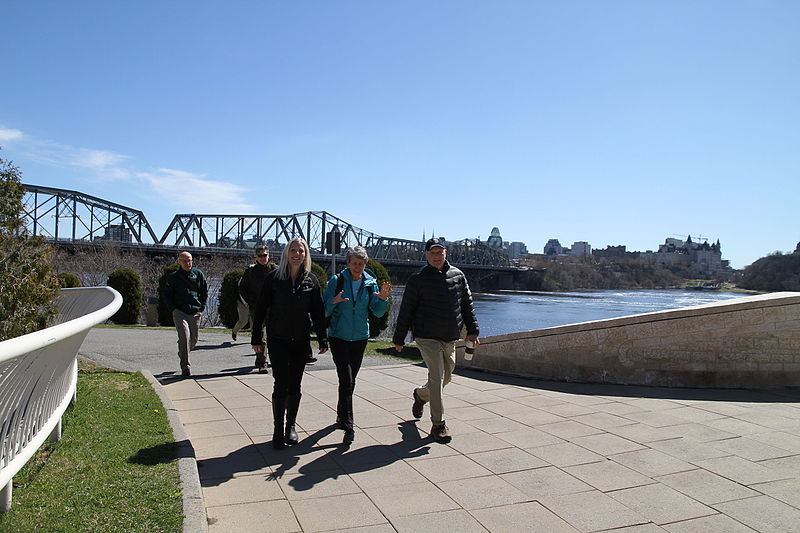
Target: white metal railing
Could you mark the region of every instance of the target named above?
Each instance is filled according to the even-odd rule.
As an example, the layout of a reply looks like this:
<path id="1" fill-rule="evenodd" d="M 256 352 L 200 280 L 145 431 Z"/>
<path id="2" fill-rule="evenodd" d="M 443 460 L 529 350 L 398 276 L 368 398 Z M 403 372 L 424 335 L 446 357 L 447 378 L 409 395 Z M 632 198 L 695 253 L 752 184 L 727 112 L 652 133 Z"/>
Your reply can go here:
<path id="1" fill-rule="evenodd" d="M 48 438 L 58 441 L 61 435 L 61 418 L 67 407 L 75 399 L 77 379 L 77 352 L 90 329 L 113 315 L 121 306 L 122 298 L 118 292 L 109 287 L 61 289 L 58 301 L 59 314 L 54 326 L 30 334 L 0 342 L 0 512 L 7 512 L 11 506 L 13 476 L 18 472 Z"/>

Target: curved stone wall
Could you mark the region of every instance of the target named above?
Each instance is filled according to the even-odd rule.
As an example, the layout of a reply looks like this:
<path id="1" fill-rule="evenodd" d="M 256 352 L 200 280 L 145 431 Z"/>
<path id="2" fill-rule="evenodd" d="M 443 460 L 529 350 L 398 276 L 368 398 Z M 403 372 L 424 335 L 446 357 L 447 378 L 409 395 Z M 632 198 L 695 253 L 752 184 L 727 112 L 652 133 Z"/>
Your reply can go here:
<path id="1" fill-rule="evenodd" d="M 458 366 L 551 380 L 681 387 L 720 388 L 768 388 L 800 386 L 800 292 L 783 292 L 734 299 L 718 303 L 549 328 L 482 339 L 472 361 L 463 360 L 463 343 L 457 352 Z"/>

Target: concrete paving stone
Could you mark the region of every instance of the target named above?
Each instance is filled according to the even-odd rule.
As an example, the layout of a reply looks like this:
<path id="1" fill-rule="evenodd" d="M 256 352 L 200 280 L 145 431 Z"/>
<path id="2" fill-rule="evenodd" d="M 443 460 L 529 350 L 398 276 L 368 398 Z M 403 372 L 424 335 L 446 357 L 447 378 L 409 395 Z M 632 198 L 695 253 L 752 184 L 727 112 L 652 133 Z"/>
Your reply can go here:
<path id="1" fill-rule="evenodd" d="M 800 454 L 800 434 L 795 434 L 779 431 L 771 431 L 769 432 L 760 433 L 749 435 L 751 439 L 778 447 L 792 452 L 795 454 Z"/>
<path id="2" fill-rule="evenodd" d="M 395 447 L 377 444 L 361 447 L 362 448 L 345 447 L 332 451 L 329 454 L 338 465 L 345 469 L 350 470 L 360 465 L 387 464 L 403 459 L 404 454 L 399 447 Z"/>
<path id="3" fill-rule="evenodd" d="M 507 417 L 514 414 L 521 413 L 530 413 L 532 410 L 530 406 L 518 402 L 512 399 L 505 399 L 498 402 L 488 403 L 481 404 L 481 408 L 485 409 L 495 415 L 505 416 Z"/>
<path id="4" fill-rule="evenodd" d="M 179 413 L 181 421 L 184 425 L 206 422 L 230 420 L 235 417 L 226 409 L 220 406 L 204 409 L 194 409 Z"/>
<path id="5" fill-rule="evenodd" d="M 185 422 L 184 427 L 191 440 L 212 437 L 234 435 L 244 435 L 245 431 L 237 421 L 232 419 L 194 423 L 189 424 Z"/>
<path id="6" fill-rule="evenodd" d="M 193 379 L 181 379 L 181 380 L 165 383 L 162 385 L 167 395 L 171 401 L 206 398 L 212 396 Z"/>
<path id="7" fill-rule="evenodd" d="M 404 416 L 411 417 L 411 407 L 413 403 L 411 399 L 406 396 L 400 397 L 381 400 L 380 407 L 390 412 L 396 413 L 402 413 L 401 419 Z M 354 410 L 354 416 L 358 417 L 358 411 Z M 448 399 L 448 404 L 450 404 L 450 399 Z M 464 405 L 468 405 L 465 402 Z M 453 407 L 457 407 L 454 404 Z"/>
<path id="8" fill-rule="evenodd" d="M 271 480 L 265 475 L 254 474 L 234 477 L 225 480 L 218 483 L 207 480 L 201 482 L 206 506 L 211 507 L 263 501 L 287 499 L 276 480 Z"/>
<path id="9" fill-rule="evenodd" d="M 538 458 L 554 466 L 561 467 L 604 461 L 605 458 L 586 449 L 569 442 L 555 444 L 526 449 L 525 451 Z"/>
<path id="10" fill-rule="evenodd" d="M 607 403 L 597 404 L 593 407 L 598 411 L 619 416 L 625 416 L 631 413 L 643 411 L 647 411 L 644 408 L 619 401 L 611 401 Z"/>
<path id="11" fill-rule="evenodd" d="M 449 445 L 458 451 L 463 454 L 472 454 L 478 452 L 511 448 L 512 447 L 508 442 L 490 434 L 480 431 L 472 431 L 474 432 L 454 435 L 453 439 Z"/>
<path id="12" fill-rule="evenodd" d="M 753 485 L 752 488 L 760 492 L 799 509 L 800 507 L 800 486 L 796 478 L 789 479 Z"/>
<path id="13" fill-rule="evenodd" d="M 529 387 L 509 386 L 497 389 L 492 393 L 495 395 L 507 399 L 513 399 L 537 395 L 537 392 Z"/>
<path id="14" fill-rule="evenodd" d="M 498 474 L 513 472 L 548 466 L 547 462 L 535 456 L 531 453 L 517 448 L 506 448 L 508 449 L 493 450 L 469 454 L 470 458 L 493 473 Z"/>
<path id="15" fill-rule="evenodd" d="M 737 436 L 744 436 L 758 433 L 762 433 L 771 429 L 762 425 L 733 418 L 723 418 L 721 419 L 712 420 L 704 423 L 708 427 L 731 433 Z"/>
<path id="16" fill-rule="evenodd" d="M 601 412 L 596 405 L 592 406 L 585 406 L 566 402 L 564 403 L 547 407 L 547 411 L 555 415 L 567 418 Z"/>
<path id="17" fill-rule="evenodd" d="M 449 408 L 445 399 L 445 420 L 451 420 L 455 419 L 468 421 L 480 419 L 489 419 L 497 416 L 496 414 L 484 408 L 484 406 L 477 406 L 471 405 L 464 407 Z"/>
<path id="18" fill-rule="evenodd" d="M 666 530 L 659 526 L 650 522 L 645 524 L 636 525 L 615 529 L 612 531 L 615 533 L 664 533 Z"/>
<path id="19" fill-rule="evenodd" d="M 679 436 L 691 439 L 697 442 L 704 443 L 716 441 L 735 437 L 739 435 L 718 429 L 712 428 L 704 424 L 696 423 L 690 423 L 673 426 L 671 427 L 675 432 Z"/>
<path id="20" fill-rule="evenodd" d="M 698 461 L 694 461 L 694 464 L 719 475 L 745 485 L 775 481 L 788 478 L 788 474 L 775 471 L 757 463 L 735 456 L 728 456 Z"/>
<path id="21" fill-rule="evenodd" d="M 225 396 L 217 397 L 218 401 L 226 408 L 232 410 L 239 408 L 252 407 L 258 407 L 271 412 L 271 404 L 264 396 L 253 393 L 249 395 L 235 396 Z"/>
<path id="22" fill-rule="evenodd" d="M 596 412 L 596 413 L 571 417 L 571 419 L 579 423 L 607 431 L 613 428 L 634 424 L 635 422 L 628 418 L 601 412 Z"/>
<path id="23" fill-rule="evenodd" d="M 271 424 L 272 414 L 271 406 L 266 407 L 250 407 L 236 408 L 229 411 L 232 416 L 238 420 L 246 419 L 257 420 L 269 420 Z"/>
<path id="24" fill-rule="evenodd" d="M 365 488 L 364 492 L 385 516 L 389 518 L 458 509 L 459 505 L 438 487 L 429 481 L 407 484 L 396 484 L 385 486 Z"/>
<path id="25" fill-rule="evenodd" d="M 470 510 L 490 507 L 494 507 L 524 502 L 529 499 L 524 493 L 498 476 L 492 475 L 484 477 L 472 478 L 468 480 L 460 480 L 441 482 L 437 486 L 464 509 Z"/>
<path id="26" fill-rule="evenodd" d="M 226 377 L 224 378 L 204 379 L 198 383 L 202 388 L 209 392 L 209 394 L 218 398 L 222 397 L 245 396 L 249 396 L 254 394 L 251 388 L 250 388 L 237 379 L 232 379 Z"/>
<path id="27" fill-rule="evenodd" d="M 717 441 L 710 444 L 714 447 L 730 454 L 738 456 L 751 461 L 760 461 L 790 456 L 795 454 L 793 452 L 747 437 L 739 437 L 735 438 Z"/>
<path id="28" fill-rule="evenodd" d="M 556 496 L 593 490 L 591 486 L 559 468 L 548 466 L 523 471 L 501 474 L 502 478 L 522 491 L 532 499 L 540 499 L 545 497 Z"/>
<path id="29" fill-rule="evenodd" d="M 734 519 L 754 529 L 760 533 L 800 533 L 800 510 L 790 506 L 769 496 L 760 496 L 714 505 L 717 510 Z"/>
<path id="30" fill-rule="evenodd" d="M 362 428 L 377 427 L 400 423 L 404 421 L 404 419 L 388 411 L 383 410 L 359 411 L 354 411 L 354 419 L 357 425 Z M 325 415 L 324 421 L 330 424 L 335 422 L 335 411 Z M 330 420 L 333 416 L 333 421 Z"/>
<path id="31" fill-rule="evenodd" d="M 767 460 L 759 462 L 759 464 L 775 471 L 783 472 L 793 477 L 800 477 L 800 455 L 794 455 L 789 457 Z"/>
<path id="32" fill-rule="evenodd" d="M 349 476 L 340 469 L 334 470 L 317 470 L 300 473 L 288 473 L 278 478 L 277 482 L 288 500 L 292 501 L 341 495 L 361 493 L 361 490 Z"/>
<path id="33" fill-rule="evenodd" d="M 459 452 L 453 448 L 447 445 L 437 443 L 431 439 L 427 439 L 420 441 L 419 445 L 413 448 L 413 452 L 404 457 L 404 460 L 412 464 L 417 461 L 439 458 L 450 457 L 459 455 Z"/>
<path id="34" fill-rule="evenodd" d="M 677 426 L 682 424 L 686 424 L 686 420 L 682 418 L 673 415 L 668 411 L 653 412 L 645 411 L 632 412 L 624 416 L 632 422 L 643 423 L 655 427 L 664 427 Z"/>
<path id="35" fill-rule="evenodd" d="M 365 494 L 348 494 L 344 495 L 295 501 L 291 502 L 292 507 L 304 533 L 342 529 L 373 525 L 386 524 L 387 520 Z"/>
<path id="36" fill-rule="evenodd" d="M 173 406 L 179 411 L 182 420 L 185 412 L 197 409 L 207 409 L 222 408 L 222 406 L 215 398 L 208 396 L 207 397 L 172 400 Z"/>
<path id="37" fill-rule="evenodd" d="M 636 471 L 648 477 L 653 477 L 680 472 L 690 471 L 696 469 L 694 465 L 676 458 L 670 455 L 660 451 L 652 449 L 646 449 L 614 455 L 610 459 Z"/>
<path id="38" fill-rule="evenodd" d="M 663 397 L 641 397 L 636 398 L 620 400 L 643 411 L 655 412 L 662 411 L 666 411 L 680 407 L 684 404 L 677 401 Z M 653 395 L 655 391 L 641 386 L 639 389 L 642 393 L 649 395 Z M 657 389 L 657 393 L 665 394 L 669 394 L 670 389 Z M 679 394 L 683 391 L 677 390 Z"/>
<path id="39" fill-rule="evenodd" d="M 361 465 L 345 468 L 345 470 L 357 485 L 363 489 L 426 482 L 426 478 L 404 461 L 396 461 L 387 464 Z"/>
<path id="40" fill-rule="evenodd" d="M 593 427 L 570 420 L 541 425 L 536 428 L 564 439 L 570 439 L 576 437 L 603 433 L 603 431 Z"/>
<path id="41" fill-rule="evenodd" d="M 224 457 L 230 454 L 237 454 L 245 452 L 248 450 L 257 451 L 253 448 L 253 443 L 249 437 L 243 433 L 239 434 L 201 438 L 192 438 L 191 443 L 194 449 L 196 459 L 203 459 Z"/>
<path id="42" fill-rule="evenodd" d="M 261 439 L 268 436 L 271 438 L 273 431 L 272 419 L 240 419 L 238 421 L 244 432 L 254 440 Z"/>
<path id="43" fill-rule="evenodd" d="M 384 524 L 375 525 L 352 528 L 348 528 L 345 530 L 335 530 L 338 531 L 345 531 L 348 533 L 396 533 L 395 528 L 391 524 L 388 523 Z"/>
<path id="44" fill-rule="evenodd" d="M 471 515 L 467 511 L 461 510 L 452 510 L 418 515 L 397 517 L 391 519 L 392 524 L 398 533 L 416 533 L 430 531 L 468 533 L 486 533 L 487 530 Z"/>
<path id="45" fill-rule="evenodd" d="M 541 409 L 532 408 L 525 411 L 516 412 L 508 414 L 506 417 L 531 427 L 560 422 L 567 420 L 565 417 L 558 416 Z"/>
<path id="46" fill-rule="evenodd" d="M 649 447 L 661 451 L 679 459 L 694 463 L 695 461 L 727 456 L 729 454 L 704 443 L 696 441 L 690 438 L 683 437 L 679 438 L 661 441 L 655 441 L 647 443 Z"/>
<path id="47" fill-rule="evenodd" d="M 317 450 L 299 453 L 294 453 L 291 447 L 287 447 L 281 450 L 276 450 L 272 449 L 271 443 L 268 442 L 257 446 L 263 455 L 266 463 L 273 471 L 277 477 L 300 472 L 304 473 L 322 470 L 325 471 L 338 469 L 344 474 L 344 470 L 328 455 L 327 450 Z"/>
<path id="48" fill-rule="evenodd" d="M 209 533 L 247 532 L 252 533 L 294 533 L 302 531 L 289 503 L 285 500 L 269 501 L 207 508 L 209 527 Z"/>
<path id="49" fill-rule="evenodd" d="M 756 533 L 754 530 L 731 518 L 722 514 L 713 515 L 664 525 L 662 528 L 670 533 Z"/>
<path id="50" fill-rule="evenodd" d="M 596 489 L 605 492 L 646 485 L 656 483 L 653 479 L 627 467 L 610 460 L 566 467 L 563 470 L 578 479 L 582 480 Z"/>
<path id="51" fill-rule="evenodd" d="M 677 473 L 656 477 L 657 481 L 683 493 L 692 498 L 707 505 L 712 505 L 724 502 L 757 496 L 759 493 L 743 485 L 703 469 L 697 469 L 690 471 Z"/>
<path id="52" fill-rule="evenodd" d="M 527 428 L 520 430 L 498 433 L 495 436 L 519 448 L 529 448 L 557 444 L 565 441 L 561 438 L 535 428 Z"/>
<path id="53" fill-rule="evenodd" d="M 228 455 L 221 457 L 214 457 L 206 459 L 199 459 L 197 462 L 199 477 L 203 483 L 210 483 L 214 480 L 220 480 L 243 475 L 259 474 L 266 476 L 272 474 L 272 469 L 268 466 L 264 457 L 253 448 L 241 452 Z"/>
<path id="54" fill-rule="evenodd" d="M 633 510 L 605 494 L 599 491 L 592 491 L 544 497 L 539 500 L 545 507 L 581 531 L 594 531 L 606 529 L 619 528 L 647 523 L 650 521 Z"/>
<path id="55" fill-rule="evenodd" d="M 416 470 L 428 479 L 436 483 L 444 481 L 477 477 L 492 474 L 489 470 L 467 457 L 459 454 L 445 457 L 431 458 L 425 458 L 412 461 L 409 464 Z"/>
<path id="56" fill-rule="evenodd" d="M 659 525 L 682 520 L 712 515 L 717 511 L 665 485 L 656 483 L 654 484 L 615 491 L 607 493 L 613 498 L 642 516 Z"/>
<path id="57" fill-rule="evenodd" d="M 642 445 L 615 435 L 607 433 L 592 435 L 571 438 L 571 441 L 576 444 L 601 455 L 606 456 L 642 449 L 645 449 Z"/>
<path id="58" fill-rule="evenodd" d="M 723 418 L 727 415 L 712 412 L 692 406 L 683 406 L 665 411 L 665 413 L 688 422 L 702 423 L 712 420 Z"/>
<path id="59" fill-rule="evenodd" d="M 487 433 L 494 434 L 525 429 L 529 426 L 525 425 L 505 417 L 495 416 L 495 417 L 483 419 L 472 420 L 468 423 L 477 429 Z"/>
<path id="60" fill-rule="evenodd" d="M 537 502 L 526 502 L 510 505 L 474 510 L 470 513 L 491 533 L 506 533 L 510 532 L 521 533 L 575 533 L 579 531 Z"/>
<path id="61" fill-rule="evenodd" d="M 377 442 L 384 444 L 393 444 L 404 441 L 409 442 L 420 441 L 426 433 L 414 423 L 406 422 L 396 424 L 392 424 L 384 426 L 364 428 L 361 430 Z"/>
<path id="62" fill-rule="evenodd" d="M 562 404 L 568 401 L 563 398 L 539 394 L 537 395 L 532 395 L 515 398 L 515 401 L 521 404 L 537 409 L 542 409 L 546 410 L 549 406 Z"/>
<path id="63" fill-rule="evenodd" d="M 661 440 L 667 440 L 681 437 L 677 433 L 671 429 L 674 426 L 659 427 L 655 427 L 640 423 L 633 423 L 635 424 L 611 428 L 607 431 L 611 433 L 635 442 L 642 444 L 646 444 Z"/>
<path id="64" fill-rule="evenodd" d="M 507 399 L 490 392 L 476 391 L 471 392 L 457 395 L 449 394 L 447 396 L 448 403 L 451 400 L 459 400 L 469 405 L 475 405 L 479 406 L 485 404 L 497 403 Z"/>
<path id="65" fill-rule="evenodd" d="M 707 401 L 705 402 L 699 402 L 693 405 L 694 407 L 729 417 L 734 417 L 740 414 L 747 412 L 751 407 L 742 406 L 734 402 L 714 401 L 711 402 Z"/>
<path id="66" fill-rule="evenodd" d="M 386 400 L 406 398 L 406 395 L 387 389 L 381 387 L 379 388 L 375 388 L 371 390 L 357 390 L 356 393 L 357 397 L 367 400 L 376 404 L 382 405 Z"/>

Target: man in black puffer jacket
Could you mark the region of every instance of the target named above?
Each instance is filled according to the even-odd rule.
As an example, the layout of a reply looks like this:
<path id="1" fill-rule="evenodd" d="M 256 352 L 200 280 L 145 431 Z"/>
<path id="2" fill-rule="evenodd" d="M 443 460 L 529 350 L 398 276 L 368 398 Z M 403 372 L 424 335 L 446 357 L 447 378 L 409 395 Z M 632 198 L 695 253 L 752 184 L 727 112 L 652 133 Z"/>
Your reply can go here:
<path id="1" fill-rule="evenodd" d="M 450 381 L 455 365 L 455 341 L 461 337 L 462 326 L 466 326 L 466 340 L 478 344 L 479 327 L 475 316 L 472 297 L 466 278 L 462 271 L 447 262 L 445 242 L 433 237 L 427 241 L 425 247 L 428 264 L 410 277 L 406 285 L 396 323 L 393 342 L 398 353 L 403 349 L 407 332 L 411 330 L 428 370 L 427 384 L 413 390 L 414 403 L 411 411 L 415 418 L 421 418 L 425 402 L 430 402 L 432 426 L 431 435 L 437 442 L 446 443 L 452 440 L 444 419 L 444 408 L 442 400 L 442 389 Z"/>

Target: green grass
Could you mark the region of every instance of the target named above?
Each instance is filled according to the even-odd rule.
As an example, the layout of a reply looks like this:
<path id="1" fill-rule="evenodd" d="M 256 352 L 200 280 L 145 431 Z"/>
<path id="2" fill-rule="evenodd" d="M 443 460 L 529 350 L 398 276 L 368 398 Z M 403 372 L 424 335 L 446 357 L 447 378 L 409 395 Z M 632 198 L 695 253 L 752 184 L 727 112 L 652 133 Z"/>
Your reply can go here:
<path id="1" fill-rule="evenodd" d="M 57 443 L 46 443 L 14 478 L 12 510 L 0 516 L 0 532 L 181 532 L 183 522 L 180 483 L 176 460 L 177 447 L 163 406 L 147 380 L 140 374 L 117 372 L 81 363 L 79 372 L 77 402 L 64 415 L 62 440 Z"/>

